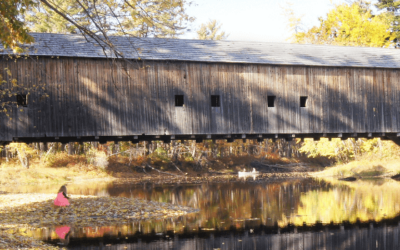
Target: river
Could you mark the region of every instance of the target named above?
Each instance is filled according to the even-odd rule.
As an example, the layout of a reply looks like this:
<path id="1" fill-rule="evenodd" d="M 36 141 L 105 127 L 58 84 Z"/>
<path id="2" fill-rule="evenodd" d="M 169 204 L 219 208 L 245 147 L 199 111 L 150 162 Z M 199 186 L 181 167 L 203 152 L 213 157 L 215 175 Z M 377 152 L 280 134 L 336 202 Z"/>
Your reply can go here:
<path id="1" fill-rule="evenodd" d="M 323 180 L 312 179 L 270 180 L 237 179 L 218 183 L 182 184 L 155 184 L 148 182 L 140 185 L 128 183 L 69 184 L 69 193 L 76 194 L 107 196 L 130 197 L 170 203 L 197 208 L 199 212 L 172 219 L 128 222 L 116 225 L 76 228 L 71 225 L 59 225 L 54 227 L 31 230 L 30 235 L 56 245 L 65 244 L 68 249 L 197 249 L 326 249 L 400 249 L 400 183 L 390 179 L 380 179 L 360 180 L 353 182 L 344 182 L 333 179 Z M 12 187 L 12 192 L 26 192 L 39 193 L 58 189 L 53 185 L 38 185 Z M 60 239 L 59 231 L 68 229 L 68 241 Z M 9 187 L 1 187 L 0 191 L 11 191 Z"/>

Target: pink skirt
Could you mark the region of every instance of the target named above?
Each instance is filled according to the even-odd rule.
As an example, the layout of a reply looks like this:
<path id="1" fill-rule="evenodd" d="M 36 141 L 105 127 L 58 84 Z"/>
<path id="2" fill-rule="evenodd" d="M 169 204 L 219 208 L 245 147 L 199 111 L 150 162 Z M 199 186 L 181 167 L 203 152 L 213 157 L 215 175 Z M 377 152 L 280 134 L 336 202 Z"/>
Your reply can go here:
<path id="1" fill-rule="evenodd" d="M 54 201 L 54 205 L 59 206 L 69 206 L 70 204 L 67 198 L 66 199 L 61 191 L 57 196 L 55 200 Z"/>
<path id="2" fill-rule="evenodd" d="M 70 230 L 70 227 L 68 226 L 62 226 L 60 227 L 56 227 L 55 231 L 57 235 L 58 235 L 60 239 L 65 239 L 66 236 Z"/>

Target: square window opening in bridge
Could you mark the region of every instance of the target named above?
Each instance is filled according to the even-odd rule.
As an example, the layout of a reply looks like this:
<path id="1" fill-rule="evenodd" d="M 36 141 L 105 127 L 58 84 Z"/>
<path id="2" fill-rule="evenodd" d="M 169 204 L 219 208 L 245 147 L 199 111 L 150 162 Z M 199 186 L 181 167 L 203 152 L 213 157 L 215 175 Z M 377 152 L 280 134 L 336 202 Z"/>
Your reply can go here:
<path id="1" fill-rule="evenodd" d="M 214 107 L 220 107 L 220 96 L 218 95 L 211 95 L 211 106 Z"/>
<path id="2" fill-rule="evenodd" d="M 17 103 L 20 106 L 27 107 L 27 98 L 26 94 L 18 94 L 16 95 Z"/>
<path id="3" fill-rule="evenodd" d="M 275 102 L 276 96 L 268 96 L 267 99 L 268 103 L 268 107 L 275 107 Z"/>
<path id="4" fill-rule="evenodd" d="M 184 105 L 184 95 L 175 95 L 175 106 L 178 107 L 183 107 Z"/>
<path id="5" fill-rule="evenodd" d="M 307 103 L 308 97 L 306 96 L 301 96 L 300 99 L 300 107 L 307 107 Z"/>

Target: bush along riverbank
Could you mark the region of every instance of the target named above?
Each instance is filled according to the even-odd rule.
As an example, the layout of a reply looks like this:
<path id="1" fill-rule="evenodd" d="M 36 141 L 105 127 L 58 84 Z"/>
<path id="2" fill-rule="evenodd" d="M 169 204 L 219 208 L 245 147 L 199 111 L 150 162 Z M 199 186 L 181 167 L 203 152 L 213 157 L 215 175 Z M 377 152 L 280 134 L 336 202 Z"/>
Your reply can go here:
<path id="1" fill-rule="evenodd" d="M 283 140 L 258 142 L 251 140 L 244 141 L 240 140 L 230 143 L 220 140 L 214 142 L 210 140 L 199 144 L 192 141 L 164 143 L 160 142 L 143 142 L 136 144 L 125 142 L 114 143 L 110 142 L 103 145 L 96 143 L 70 143 L 66 144 L 56 143 L 36 143 L 32 144 L 14 143 L 2 148 L 0 162 L 1 183 L 33 183 L 53 181 L 60 182 L 76 179 L 105 178 L 133 178 L 150 175 L 158 175 L 166 173 L 187 176 L 205 176 L 214 174 L 231 174 L 244 169 L 251 170 L 254 166 L 250 165 L 254 161 L 259 161 L 263 163 L 272 165 L 293 164 L 304 161 L 309 162 L 317 166 L 330 164 L 328 159 L 309 159 L 299 151 L 301 144 L 295 141 L 287 142 Z M 267 171 L 278 172 L 279 166 Z"/>
<path id="2" fill-rule="evenodd" d="M 112 180 L 123 178 L 139 178 L 153 176 L 163 176 L 206 177 L 218 175 L 235 175 L 239 171 L 256 169 L 262 173 L 276 174 L 281 173 L 315 172 L 314 176 L 328 176 L 343 177 L 357 175 L 366 177 L 396 174 L 400 172 L 400 168 L 397 163 L 400 158 L 400 147 L 389 141 L 382 141 L 378 139 L 350 139 L 343 141 L 336 139 L 329 140 L 323 137 L 320 141 L 306 140 L 302 142 L 298 140 L 287 142 L 283 140 L 265 140 L 261 142 L 250 140 L 245 141 L 239 140 L 231 143 L 221 140 L 198 143 L 191 141 L 166 143 L 160 142 L 143 142 L 135 144 L 124 142 L 115 143 L 111 142 L 101 145 L 95 142 L 82 144 L 74 143 L 63 144 L 59 143 L 36 143 L 32 144 L 14 143 L 0 149 L 0 184 L 42 183 L 53 182 L 60 183 L 68 181 L 93 179 Z"/>
<path id="3" fill-rule="evenodd" d="M 122 182 L 126 181 L 140 183 L 175 183 L 224 182 L 237 180 L 237 172 L 245 169 L 250 172 L 253 168 L 261 172 L 260 178 L 280 183 L 287 178 L 321 177 L 334 176 L 333 181 L 343 178 L 355 177 L 355 179 L 394 175 L 400 172 L 400 150 L 398 146 L 388 141 L 359 139 L 355 140 L 350 139 L 345 141 L 322 139 L 317 142 L 311 140 L 287 142 L 283 141 L 258 143 L 252 141 L 227 143 L 223 141 L 198 143 L 190 142 L 165 144 L 160 142 L 135 144 L 125 143 L 109 143 L 102 145 L 91 143 L 63 145 L 59 143 L 43 144 L 11 144 L 6 148 L 2 147 L 0 162 L 0 184 L 5 185 L 0 193 L 0 212 L 4 218 L 0 224 L 0 248 L 20 248 L 35 247 L 41 249 L 53 249 L 58 248 L 34 239 L 28 232 L 27 228 L 34 228 L 57 225 L 65 223 L 78 226 L 91 225 L 95 222 L 100 226 L 127 220 L 139 220 L 155 218 L 167 218 L 198 212 L 193 208 L 126 198 L 72 195 L 71 206 L 64 209 L 62 214 L 52 206 L 59 184 L 75 182 L 68 187 L 74 193 L 74 188 L 90 185 L 94 194 L 110 185 L 107 181 Z M 36 185 L 28 185 L 28 194 L 17 188 L 27 184 L 48 183 L 49 194 L 43 194 L 43 189 L 35 191 Z M 92 183 L 87 180 L 95 180 L 98 190 L 94 189 Z M 355 185 L 360 183 L 349 183 Z"/>
<path id="4" fill-rule="evenodd" d="M 379 177 L 390 177 L 400 173 L 400 147 L 391 141 L 383 141 L 378 138 L 370 139 L 361 138 L 357 140 L 353 139 L 342 141 L 338 139 L 334 139 L 330 140 L 322 138 L 320 141 L 316 142 L 306 139 L 300 151 L 308 154 L 310 158 L 326 157 L 334 161 L 333 165 L 325 168 L 321 171 L 313 173 L 310 176 L 321 177 L 332 177 L 343 178 L 354 177 L 355 179 Z"/>

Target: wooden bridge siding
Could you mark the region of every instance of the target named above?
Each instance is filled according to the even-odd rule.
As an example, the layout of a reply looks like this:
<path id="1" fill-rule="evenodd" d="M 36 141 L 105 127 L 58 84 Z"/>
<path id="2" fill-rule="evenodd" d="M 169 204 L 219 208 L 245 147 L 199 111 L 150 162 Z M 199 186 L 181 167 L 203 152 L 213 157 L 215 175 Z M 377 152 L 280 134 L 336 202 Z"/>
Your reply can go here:
<path id="1" fill-rule="evenodd" d="M 253 83 L 250 90 L 251 92 L 251 96 L 250 100 L 251 104 L 250 111 L 251 109 L 251 123 L 252 133 L 262 133 L 263 129 L 267 128 L 268 124 L 264 120 L 266 117 L 266 109 L 265 100 L 267 100 L 266 90 L 265 86 L 262 82 L 261 77 L 260 67 L 254 66 L 252 67 L 253 79 L 252 79 Z"/>
<path id="2" fill-rule="evenodd" d="M 297 71 L 297 90 L 301 97 L 302 96 L 308 96 L 308 103 L 307 107 L 303 108 L 299 108 L 299 111 L 297 117 L 297 121 L 300 126 L 299 127 L 298 132 L 303 131 L 308 134 L 310 130 L 309 125 L 309 114 L 311 94 L 309 90 L 309 72 L 308 68 L 298 68 Z"/>
<path id="3" fill-rule="evenodd" d="M 29 131 L 27 116 L 28 118 L 28 111 L 23 109 L 18 109 L 16 113 L 18 118 L 16 120 L 17 129 L 17 133 L 20 131 Z M 12 74 L 13 76 L 17 76 L 18 80 L 20 79 L 23 80 L 22 75 L 23 68 L 26 64 L 26 61 L 22 61 L 20 66 L 22 66 L 22 67 L 18 67 L 12 70 Z M 27 83 L 28 86 L 32 83 L 28 82 Z M 19 85 L 20 81 L 18 81 L 18 83 Z"/>
<path id="4" fill-rule="evenodd" d="M 398 123 L 399 121 L 399 112 L 400 112 L 398 99 L 400 94 L 399 93 L 400 90 L 398 85 L 400 84 L 399 79 L 399 75 L 397 71 L 395 70 L 388 70 L 390 87 L 389 86 L 388 93 L 389 103 L 392 108 L 391 115 L 391 122 L 390 126 L 392 130 L 400 127 Z"/>
<path id="5" fill-rule="evenodd" d="M 383 83 L 381 87 L 382 89 L 382 94 L 381 99 L 383 102 L 384 103 L 382 109 L 382 131 L 387 133 L 390 128 L 391 122 L 391 107 L 388 107 L 389 103 L 390 100 L 387 99 L 388 95 L 387 96 L 388 87 L 392 84 L 388 83 L 388 80 L 389 74 L 388 70 L 384 70 L 386 71 L 383 71 Z"/>
<path id="6" fill-rule="evenodd" d="M 13 126 L 15 121 L 9 119 L 4 112 L 0 112 L 0 140 L 2 139 L 6 141 L 8 141 L 12 140 L 12 135 L 15 134 L 15 127 Z M 7 82 L 1 84 L 7 88 L 12 84 L 8 81 L 9 77 L 6 70 L 6 69 L 8 65 L 7 65 L 6 61 L 1 61 L 0 59 L 0 75 L 1 73 L 3 80 Z M 16 111 L 15 107 L 14 109 L 8 109 L 10 113 L 9 114 L 10 116 L 14 116 L 14 112 L 16 112 Z M 5 101 L 7 101 L 9 97 L 6 97 Z"/>
<path id="7" fill-rule="evenodd" d="M 174 88 L 169 88 L 168 85 L 164 85 L 165 93 L 169 98 L 165 98 L 165 107 L 169 107 L 165 111 L 165 116 L 167 123 L 165 127 L 168 129 L 167 134 L 181 134 L 185 132 L 188 134 L 192 134 L 192 129 L 193 125 L 192 122 L 193 110 L 191 110 L 192 105 L 193 101 L 193 96 L 192 89 L 193 85 L 188 73 L 189 71 L 187 64 L 170 64 L 170 67 L 173 67 L 173 71 L 170 71 L 169 76 L 171 86 L 174 86 Z M 184 95 L 184 107 L 175 107 L 175 95 Z M 169 119 L 170 115 L 168 114 L 172 114 L 175 113 L 175 119 Z M 163 85 L 162 81 L 159 81 L 160 85 Z"/>
<path id="8" fill-rule="evenodd" d="M 11 60 L 0 60 L 1 68 L 9 68 L 18 81 L 33 86 L 45 80 L 48 84 L 46 88 L 51 97 L 42 102 L 37 101 L 41 94 L 32 93 L 29 97 L 29 108 L 22 111 L 13 108 L 14 119 L 8 122 L 9 129 L 2 128 L 3 134 L 10 134 L 14 137 L 75 136 L 93 136 L 145 134 L 203 134 L 258 133 L 385 132 L 397 132 L 400 127 L 399 106 L 399 71 L 391 69 L 361 69 L 227 64 L 146 62 L 149 67 L 140 70 L 134 65 L 128 65 L 129 78 L 118 64 L 112 71 L 109 61 L 90 59 L 60 59 L 40 58 L 36 61 L 19 59 L 17 64 Z M 210 98 L 211 94 L 221 95 L 221 108 L 210 108 Z M 174 94 L 183 94 L 185 99 L 185 108 L 174 107 Z M 267 95 L 276 95 L 275 108 L 267 108 Z M 308 107 L 304 108 L 299 107 L 300 96 L 308 96 Z"/>
<path id="9" fill-rule="evenodd" d="M 310 119 L 311 129 L 312 133 L 315 131 L 322 131 L 321 122 L 324 119 L 321 117 L 317 117 L 316 114 L 321 114 L 322 112 L 322 101 L 319 97 L 321 93 L 321 73 L 322 69 L 320 68 L 310 68 L 311 70 L 311 78 L 313 95 L 311 99 L 311 110 L 310 114 L 312 115 L 312 119 Z"/>
<path id="10" fill-rule="evenodd" d="M 392 102 L 393 112 L 392 117 L 393 115 L 392 124 L 392 129 L 396 130 L 394 129 L 400 128 L 400 85 L 400 74 L 398 71 L 394 70 L 390 70 L 391 74 L 390 81 L 391 79 L 392 86 L 392 90 L 388 97 L 392 99 Z"/>
<path id="11" fill-rule="evenodd" d="M 224 130 L 231 131 L 232 131 L 233 125 L 234 125 L 231 119 L 229 119 L 230 114 L 232 114 L 233 110 L 232 105 L 233 99 L 233 95 L 231 87 L 228 83 L 233 82 L 231 79 L 231 74 L 229 74 L 231 65 L 225 65 L 227 64 L 223 65 L 218 65 L 219 78 L 222 84 L 220 85 L 222 85 L 219 89 L 222 98 L 222 102 L 225 104 L 222 108 L 224 112 L 222 112 L 220 116 L 221 118 L 218 130 L 219 133 L 223 133 Z"/>
<path id="12" fill-rule="evenodd" d="M 392 83 L 392 90 L 389 96 L 392 100 L 393 113 L 392 116 L 393 116 L 392 123 L 392 128 L 400 128 L 400 113 L 399 115 L 400 109 L 400 100 L 399 102 L 400 95 L 399 93 L 400 89 L 399 85 L 400 83 L 400 78 L 399 80 L 400 75 L 398 71 L 394 70 L 390 70 L 391 74 L 390 78 Z"/>
<path id="13" fill-rule="evenodd" d="M 265 67 L 267 70 L 265 77 L 263 77 L 267 79 L 266 84 L 267 82 L 266 87 L 268 94 L 272 96 L 276 96 L 275 103 L 274 107 L 269 107 L 266 111 L 268 119 L 267 118 L 268 125 L 267 130 L 271 132 L 272 133 L 277 133 L 279 132 L 278 128 L 280 123 L 279 118 L 279 112 L 281 107 L 280 105 L 281 101 L 280 96 L 281 96 L 280 89 L 280 80 L 279 82 L 277 71 L 278 71 L 278 67 Z"/>
<path id="14" fill-rule="evenodd" d="M 395 110 L 397 109 L 395 105 L 394 104 L 394 97 L 392 94 L 394 89 L 394 83 L 395 79 L 392 79 L 392 71 L 394 70 L 386 70 L 385 85 L 385 110 L 386 118 L 385 116 L 386 131 L 384 132 L 388 132 L 396 128 L 392 125 L 397 122 L 396 121 L 396 115 L 394 111 Z"/>

